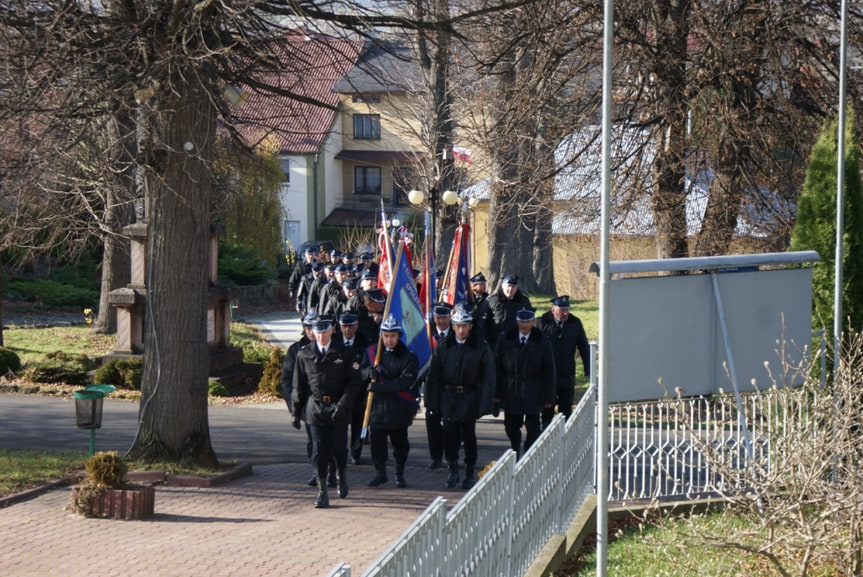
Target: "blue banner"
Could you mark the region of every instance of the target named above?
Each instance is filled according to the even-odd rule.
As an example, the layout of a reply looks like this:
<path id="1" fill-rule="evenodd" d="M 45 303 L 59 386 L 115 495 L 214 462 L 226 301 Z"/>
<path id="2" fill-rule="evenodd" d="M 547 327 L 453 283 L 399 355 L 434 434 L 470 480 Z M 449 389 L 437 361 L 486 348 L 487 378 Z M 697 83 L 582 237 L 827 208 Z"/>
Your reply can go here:
<path id="1" fill-rule="evenodd" d="M 419 374 L 423 375 L 431 358 L 432 350 L 416 286 L 413 280 L 412 264 L 403 256 L 404 252 L 400 242 L 393 269 L 393 278 L 388 297 L 388 302 L 385 310 L 388 315 L 392 315 L 401 324 L 403 331 L 401 338 L 407 347 L 417 356 L 420 369 Z"/>

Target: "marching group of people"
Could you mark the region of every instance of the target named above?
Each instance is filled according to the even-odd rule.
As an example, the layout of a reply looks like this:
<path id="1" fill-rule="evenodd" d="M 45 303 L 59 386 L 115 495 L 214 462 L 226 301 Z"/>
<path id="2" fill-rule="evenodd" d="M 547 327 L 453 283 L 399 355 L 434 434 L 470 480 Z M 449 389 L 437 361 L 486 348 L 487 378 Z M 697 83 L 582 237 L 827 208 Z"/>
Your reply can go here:
<path id="1" fill-rule="evenodd" d="M 335 488 L 340 499 L 348 496 L 347 463 L 359 463 L 364 443 L 363 426 L 366 422 L 374 473 L 367 486 L 376 487 L 388 482 L 387 466 L 390 443 L 395 464 L 393 479 L 396 487 L 407 487 L 405 467 L 410 448 L 408 430 L 423 399 L 431 469 L 448 468 L 445 488 L 470 489 L 477 481 L 477 449 L 476 421 L 484 415 L 504 413 L 504 431 L 518 457 L 530 448 L 558 410 L 568 418 L 572 411 L 577 354 L 581 359 L 586 377 L 590 375 L 589 344 L 581 321 L 571 314 L 568 295 L 558 296 L 551 301 L 551 310 L 537 319 L 529 298 L 518 289 L 518 276 L 504 276 L 497 291 L 489 296 L 485 275 L 478 273 L 470 279 L 472 299 L 452 306 L 440 302 L 431 307 L 433 351 L 428 369 L 421 376 L 418 358 L 402 341 L 404 329 L 394 316 L 383 317 L 387 295 L 377 285 L 377 264 L 366 254 L 356 266 L 335 250 L 323 264 L 314 248 L 307 250 L 288 284 L 302 317 L 303 336 L 287 350 L 282 369 L 281 388 L 292 417 L 292 426 L 307 432 L 307 453 L 314 473 L 307 483 L 318 488 L 315 508 L 329 507 L 328 488 Z M 459 455 L 463 447 L 464 477 L 460 478 Z"/>

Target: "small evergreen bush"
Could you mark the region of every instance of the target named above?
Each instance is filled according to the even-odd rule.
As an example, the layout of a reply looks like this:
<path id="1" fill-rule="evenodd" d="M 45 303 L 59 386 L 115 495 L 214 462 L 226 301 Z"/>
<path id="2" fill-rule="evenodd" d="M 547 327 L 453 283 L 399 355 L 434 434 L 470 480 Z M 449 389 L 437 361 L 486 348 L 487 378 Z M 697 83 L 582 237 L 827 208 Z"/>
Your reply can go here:
<path id="1" fill-rule="evenodd" d="M 253 249 L 237 246 L 220 245 L 219 250 L 218 266 L 219 282 L 226 285 L 249 286 L 260 285 L 276 278 L 276 272 L 265 260 L 261 259 Z"/>
<path id="2" fill-rule="evenodd" d="M 221 397 L 227 397 L 231 396 L 231 392 L 221 383 L 211 379 L 208 383 L 208 392 L 210 396 Z"/>
<path id="3" fill-rule="evenodd" d="M 109 452 L 97 452 L 85 462 L 85 468 L 88 484 L 97 488 L 123 488 L 125 485 L 125 476 L 128 470 L 128 465 L 120 456 L 118 452 L 113 451 Z"/>
<path id="4" fill-rule="evenodd" d="M 94 373 L 93 382 L 101 384 L 109 384 L 113 385 L 119 389 L 123 389 L 139 391 L 141 387 L 142 360 L 138 358 L 131 358 L 127 359 L 113 359 L 104 364 Z"/>
<path id="5" fill-rule="evenodd" d="M 61 351 L 56 351 L 47 355 L 44 359 L 26 370 L 26 378 L 34 382 L 43 383 L 64 383 L 74 385 L 85 385 L 89 383 L 88 372 L 96 368 L 96 363 L 84 354 L 70 355 Z"/>
<path id="6" fill-rule="evenodd" d="M 273 347 L 269 358 L 265 364 L 262 377 L 258 385 L 258 391 L 262 393 L 275 395 L 281 397 L 281 389 L 280 385 L 281 379 L 282 365 L 284 354 L 279 347 Z"/>
<path id="7" fill-rule="evenodd" d="M 19 357 L 15 352 L 4 347 L 0 347 L 0 375 L 5 374 L 10 371 L 16 373 L 21 370 L 22 365 Z"/>

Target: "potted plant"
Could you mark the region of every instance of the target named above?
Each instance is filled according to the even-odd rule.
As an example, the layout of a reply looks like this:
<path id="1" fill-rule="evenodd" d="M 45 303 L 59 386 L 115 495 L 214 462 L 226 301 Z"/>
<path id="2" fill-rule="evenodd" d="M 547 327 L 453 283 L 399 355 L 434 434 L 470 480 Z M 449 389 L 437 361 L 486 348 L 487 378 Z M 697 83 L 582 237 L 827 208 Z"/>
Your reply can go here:
<path id="1" fill-rule="evenodd" d="M 111 452 L 97 452 L 85 462 L 85 479 L 72 489 L 71 508 L 75 513 L 89 517 L 135 520 L 145 519 L 153 516 L 155 491 L 153 487 L 128 483 L 125 478 L 128 466 L 115 450 Z"/>

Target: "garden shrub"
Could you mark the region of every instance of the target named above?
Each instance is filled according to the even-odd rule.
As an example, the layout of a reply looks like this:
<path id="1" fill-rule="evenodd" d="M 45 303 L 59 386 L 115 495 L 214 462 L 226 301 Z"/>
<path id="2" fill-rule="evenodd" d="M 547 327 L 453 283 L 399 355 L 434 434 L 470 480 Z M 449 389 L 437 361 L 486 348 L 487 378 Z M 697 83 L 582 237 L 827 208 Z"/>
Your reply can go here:
<path id="1" fill-rule="evenodd" d="M 23 300 L 42 303 L 48 306 L 66 306 L 89 307 L 96 306 L 99 299 L 99 291 L 59 283 L 53 280 L 41 279 L 30 280 L 20 279 L 15 279 L 5 282 L 4 291 L 9 298 L 19 297 Z"/>
<path id="2" fill-rule="evenodd" d="M 219 282 L 226 285 L 249 286 L 260 285 L 276 278 L 276 272 L 265 260 L 261 259 L 253 249 L 237 246 L 231 246 L 220 244 L 219 250 L 218 267 Z"/>
<path id="3" fill-rule="evenodd" d="M 32 382 L 45 383 L 64 383 L 74 385 L 85 385 L 89 383 L 88 372 L 96 368 L 96 363 L 84 354 L 70 355 L 61 351 L 56 351 L 49 354 L 41 361 L 28 368 L 26 372 L 26 378 Z"/>
<path id="4" fill-rule="evenodd" d="M 120 389 L 134 390 L 139 391 L 141 387 L 142 361 L 140 358 L 129 358 L 127 359 L 113 359 L 104 364 L 94 373 L 93 382 L 100 384 L 110 384 Z"/>
<path id="5" fill-rule="evenodd" d="M 258 392 L 275 395 L 281 397 L 281 390 L 280 385 L 281 379 L 282 365 L 284 354 L 279 347 L 273 347 L 269 358 L 265 364 L 262 377 L 258 385 Z"/>
<path id="6" fill-rule="evenodd" d="M 85 462 L 85 469 L 88 483 L 95 487 L 104 488 L 121 488 L 125 486 L 125 476 L 128 470 L 128 465 L 116 451 L 108 452 L 97 452 Z"/>
<path id="7" fill-rule="evenodd" d="M 10 371 L 16 373 L 21 370 L 22 365 L 19 356 L 13 351 L 4 347 L 0 347 L 0 375 L 5 374 Z"/>
<path id="8" fill-rule="evenodd" d="M 227 397 L 231 396 L 231 392 L 221 383 L 211 379 L 208 383 L 208 392 L 210 396 L 221 397 Z"/>

